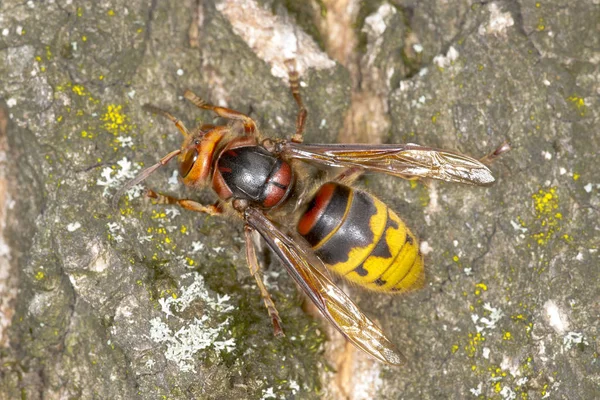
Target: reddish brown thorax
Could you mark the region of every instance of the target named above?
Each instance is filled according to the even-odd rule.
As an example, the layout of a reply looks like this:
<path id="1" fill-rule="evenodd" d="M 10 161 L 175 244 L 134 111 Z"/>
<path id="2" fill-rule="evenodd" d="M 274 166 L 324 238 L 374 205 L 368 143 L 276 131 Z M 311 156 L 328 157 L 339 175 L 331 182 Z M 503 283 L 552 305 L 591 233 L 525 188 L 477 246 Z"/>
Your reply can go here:
<path id="1" fill-rule="evenodd" d="M 280 204 L 287 198 L 293 181 L 293 173 L 289 164 L 264 148 L 258 145 L 255 138 L 241 137 L 231 141 L 220 151 L 216 160 L 212 180 L 212 187 L 221 199 L 228 200 L 232 198 L 245 199 L 263 208 L 273 208 Z"/>

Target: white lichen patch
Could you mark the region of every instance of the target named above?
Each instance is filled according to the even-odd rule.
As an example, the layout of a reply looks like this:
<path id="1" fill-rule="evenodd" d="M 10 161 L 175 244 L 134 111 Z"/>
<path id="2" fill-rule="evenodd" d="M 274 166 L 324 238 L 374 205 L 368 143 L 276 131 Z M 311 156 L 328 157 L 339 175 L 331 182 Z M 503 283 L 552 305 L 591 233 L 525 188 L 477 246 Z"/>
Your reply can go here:
<path id="1" fill-rule="evenodd" d="M 133 164 L 125 157 L 117 162 L 118 168 L 105 167 L 101 173 L 101 178 L 97 179 L 96 185 L 100 186 L 104 186 L 103 196 L 108 196 L 111 190 L 119 187 L 129 180 L 135 177 L 140 168 L 139 166 Z M 138 197 L 141 195 L 142 189 L 140 185 L 136 185 L 127 192 L 130 199 Z"/>
<path id="2" fill-rule="evenodd" d="M 165 209 L 165 213 L 168 217 L 171 220 L 180 215 L 181 215 L 181 212 L 179 208 L 174 207 L 170 207 Z"/>
<path id="3" fill-rule="evenodd" d="M 480 382 L 477 387 L 478 388 L 471 388 L 469 389 L 472 394 L 477 397 L 481 395 L 483 391 L 483 384 L 484 383 Z"/>
<path id="4" fill-rule="evenodd" d="M 166 346 L 165 358 L 177 364 L 181 371 L 188 372 L 195 372 L 194 362 L 199 351 L 209 348 L 219 351 L 232 352 L 235 348 L 235 340 L 229 336 L 229 318 L 220 324 L 211 323 L 216 317 L 231 312 L 235 308 L 229 303 L 230 297 L 227 295 L 214 297 L 206 288 L 203 277 L 196 272 L 183 275 L 181 281 L 188 281 L 192 279 L 191 285 L 182 286 L 180 282 L 181 292 L 179 296 L 173 295 L 159 299 L 163 316 L 155 318 L 150 321 L 150 338 L 156 342 Z M 194 318 L 190 321 L 178 317 L 176 314 L 183 311 L 197 300 L 205 304 L 204 313 L 200 318 Z M 167 323 L 171 316 L 171 325 L 178 326 L 175 332 Z"/>
<path id="5" fill-rule="evenodd" d="M 124 229 L 117 223 L 113 222 L 110 222 L 106 224 L 112 239 L 119 243 L 123 242 L 124 238 L 122 234 L 124 233 Z"/>
<path id="6" fill-rule="evenodd" d="M 563 338 L 563 346 L 565 350 L 569 350 L 574 346 L 580 344 L 588 345 L 588 343 L 585 338 L 583 334 L 579 332 L 568 332 Z"/>
<path id="7" fill-rule="evenodd" d="M 217 350 L 223 350 L 231 353 L 235 348 L 235 342 L 232 338 L 225 340 L 219 340 L 223 333 L 224 329 L 229 323 L 225 323 L 216 327 L 211 327 L 206 323 L 209 319 L 206 315 L 199 319 L 195 318 L 190 322 L 176 332 L 172 332 L 168 325 L 159 318 L 155 318 L 150 321 L 151 327 L 150 336 L 156 343 L 166 344 L 165 358 L 177 364 L 181 371 L 186 372 L 195 372 L 194 363 L 196 353 L 212 346 Z"/>
<path id="8" fill-rule="evenodd" d="M 544 303 L 545 317 L 547 322 L 558 334 L 562 334 L 569 329 L 569 325 L 568 321 L 563 312 L 562 313 L 557 304 L 553 300 L 549 300 Z"/>
<path id="9" fill-rule="evenodd" d="M 269 270 L 264 272 L 263 277 L 263 281 L 268 290 L 280 290 L 277 281 L 282 272 L 273 270 Z"/>
<path id="10" fill-rule="evenodd" d="M 384 39 L 383 35 L 387 28 L 390 18 L 397 13 L 396 9 L 391 5 L 385 1 L 377 10 L 377 11 L 365 18 L 365 23 L 362 30 L 368 37 L 367 44 L 368 42 L 366 53 L 367 64 L 371 66 L 374 62 L 382 47 L 381 45 Z"/>
<path id="11" fill-rule="evenodd" d="M 292 392 L 293 395 L 297 394 L 300 389 L 300 387 L 298 383 L 294 380 L 289 380 L 289 387 Z"/>
<path id="12" fill-rule="evenodd" d="M 504 315 L 501 309 L 493 307 L 488 302 L 483 305 L 484 310 L 488 311 L 489 315 L 485 317 L 481 317 L 476 314 L 472 314 L 471 318 L 476 327 L 477 333 L 481 332 L 482 333 L 486 330 L 492 330 L 496 328 L 498 322 Z"/>
<path id="13" fill-rule="evenodd" d="M 240 36 L 257 55 L 271 66 L 271 74 L 288 82 L 288 69 L 284 62 L 289 59 L 295 59 L 298 72 L 302 75 L 308 68 L 323 69 L 333 68 L 335 64 L 318 46 L 310 36 L 290 22 L 273 14 L 268 9 L 261 7 L 255 0 L 224 0 L 216 4 L 217 9 L 229 20 L 235 33 Z"/>
<path id="14" fill-rule="evenodd" d="M 177 170 L 174 170 L 169 178 L 167 182 L 169 186 L 179 186 L 179 174 Z"/>
<path id="15" fill-rule="evenodd" d="M 110 262 L 108 258 L 108 254 L 103 252 L 104 253 L 98 254 L 98 250 L 94 251 L 99 255 L 89 264 L 88 270 L 98 273 L 102 273 L 108 269 L 110 265 Z"/>
<path id="16" fill-rule="evenodd" d="M 512 357 L 505 355 L 504 355 L 501 362 L 500 367 L 503 371 L 507 371 L 514 377 L 520 376 L 521 372 L 520 367 L 521 367 L 520 360 L 518 357 Z"/>
<path id="17" fill-rule="evenodd" d="M 201 252 L 204 250 L 205 246 L 202 242 L 198 241 L 194 241 L 191 245 L 192 247 L 190 251 L 192 253 L 196 253 Z"/>
<path id="18" fill-rule="evenodd" d="M 119 136 L 118 135 L 117 140 L 122 148 L 128 147 L 132 147 L 134 145 L 133 140 L 133 138 L 126 136 Z"/>
<path id="19" fill-rule="evenodd" d="M 505 400 L 512 400 L 516 399 L 517 395 L 516 394 L 510 387 L 506 386 L 505 386 L 501 389 L 500 394 L 500 396 Z"/>
<path id="20" fill-rule="evenodd" d="M 426 214 L 431 215 L 443 211 L 443 209 L 439 202 L 439 194 L 437 190 L 437 185 L 434 181 L 428 186 L 429 196 L 429 202 L 425 210 Z"/>
<path id="21" fill-rule="evenodd" d="M 445 56 L 443 55 L 438 55 L 434 57 L 433 62 L 436 65 L 441 68 L 445 68 L 449 66 L 455 61 L 457 60 L 459 56 L 459 52 L 452 46 L 451 45 Z"/>
<path id="22" fill-rule="evenodd" d="M 428 241 L 421 241 L 420 244 L 420 250 L 422 254 L 427 255 L 433 251 L 433 249 L 430 245 Z"/>
<path id="23" fill-rule="evenodd" d="M 197 273 L 190 273 L 182 276 L 182 279 L 188 279 L 193 276 L 193 281 L 189 286 L 181 288 L 181 294 L 177 296 L 171 296 L 159 299 L 162 311 L 168 316 L 173 316 L 172 310 L 176 312 L 182 312 L 193 302 L 200 299 L 215 311 L 225 313 L 232 311 L 234 307 L 227 303 L 230 299 L 229 295 L 219 296 L 215 299 L 209 294 L 205 286 L 203 277 Z"/>
<path id="24" fill-rule="evenodd" d="M 490 353 L 491 352 L 490 348 L 486 347 L 485 346 L 482 350 L 482 354 L 483 358 L 488 359 L 489 359 Z"/>
<path id="25" fill-rule="evenodd" d="M 492 3 L 489 5 L 490 17 L 487 24 L 483 24 L 479 27 L 478 32 L 481 35 L 489 34 L 497 36 L 505 36 L 508 28 L 514 25 L 514 20 L 510 12 L 502 12 L 499 8 L 496 3 Z"/>
<path id="26" fill-rule="evenodd" d="M 68 224 L 66 228 L 68 232 L 73 232 L 77 230 L 81 227 L 81 224 L 78 222 L 74 222 L 76 223 L 72 223 Z"/>
<path id="27" fill-rule="evenodd" d="M 274 392 L 274 388 L 273 387 L 269 387 L 269 388 L 263 390 L 261 400 L 271 399 L 275 398 L 276 399 L 277 397 Z"/>
<path id="28" fill-rule="evenodd" d="M 526 384 L 529 380 L 529 378 L 527 377 L 522 377 L 518 379 L 517 379 L 515 383 L 518 386 L 522 386 Z"/>
<path id="29" fill-rule="evenodd" d="M 153 237 L 153 235 L 139 235 L 138 233 L 137 239 L 139 243 L 148 243 L 152 241 Z"/>
<path id="30" fill-rule="evenodd" d="M 524 227 L 520 224 L 517 222 L 513 220 L 510 220 L 510 223 L 514 230 L 515 230 L 519 231 L 523 233 L 527 232 L 528 229 Z"/>
<path id="31" fill-rule="evenodd" d="M 396 14 L 396 10 L 393 6 L 386 2 L 381 5 L 376 12 L 368 16 L 365 20 L 365 26 L 363 27 L 363 31 L 379 36 L 383 34 L 387 28 L 387 21 L 391 15 Z"/>

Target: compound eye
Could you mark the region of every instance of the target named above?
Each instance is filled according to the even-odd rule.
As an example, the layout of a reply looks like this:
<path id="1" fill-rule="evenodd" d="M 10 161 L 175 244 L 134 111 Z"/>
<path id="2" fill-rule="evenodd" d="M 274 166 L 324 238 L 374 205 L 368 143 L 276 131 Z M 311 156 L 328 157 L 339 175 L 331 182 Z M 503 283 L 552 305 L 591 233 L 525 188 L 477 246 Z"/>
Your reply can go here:
<path id="1" fill-rule="evenodd" d="M 198 157 L 198 151 L 195 149 L 188 149 L 184 155 L 183 160 L 180 164 L 179 169 L 179 173 L 182 178 L 184 178 L 188 175 L 196 161 Z"/>

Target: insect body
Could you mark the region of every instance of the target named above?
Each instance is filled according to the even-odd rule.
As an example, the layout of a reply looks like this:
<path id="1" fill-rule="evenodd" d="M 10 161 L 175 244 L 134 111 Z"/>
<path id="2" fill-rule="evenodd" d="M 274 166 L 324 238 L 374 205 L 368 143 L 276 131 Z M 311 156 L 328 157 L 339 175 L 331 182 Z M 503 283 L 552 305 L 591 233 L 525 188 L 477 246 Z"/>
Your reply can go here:
<path id="1" fill-rule="evenodd" d="M 331 182 L 321 186 L 298 223 L 298 231 L 307 241 L 317 256 L 324 262 L 327 267 L 351 281 L 371 290 L 386 292 L 404 291 L 420 286 L 423 279 L 423 260 L 414 236 L 393 210 L 380 200 L 368 193 L 354 188 Z"/>
<path id="2" fill-rule="evenodd" d="M 482 162 L 457 153 L 414 145 L 366 145 L 302 144 L 304 122 L 307 114 L 298 91 L 298 74 L 292 69 L 290 76 L 292 93 L 299 107 L 295 133 L 290 140 L 261 139 L 253 119 L 236 111 L 208 104 L 188 90 L 183 96 L 202 109 L 210 110 L 233 122 L 225 126 L 203 125 L 190 132 L 180 121 L 168 112 L 147 105 L 149 110 L 163 115 L 170 119 L 185 137 L 181 148 L 166 155 L 156 164 L 146 169 L 116 193 L 113 203 L 115 207 L 123 193 L 178 156 L 180 177 L 186 186 L 197 188 L 211 186 L 220 199 L 214 205 L 204 205 L 189 199 L 179 199 L 147 190 L 147 195 L 162 204 L 175 204 L 189 210 L 217 215 L 227 212 L 238 216 L 245 223 L 246 254 L 250 272 L 254 276 L 273 323 L 275 335 L 282 335 L 281 320 L 261 278 L 252 238 L 252 232 L 258 232 L 270 248 L 280 259 L 290 275 L 332 325 L 357 347 L 386 363 L 395 365 L 403 363 L 403 357 L 377 326 L 359 310 L 349 297 L 329 279 L 327 269 L 369 290 L 396 294 L 419 287 L 423 281 L 423 260 L 415 237 L 394 211 L 378 198 L 353 186 L 356 179 L 365 171 L 375 171 L 410 179 L 429 178 L 479 185 L 490 185 L 494 180 L 490 171 Z M 345 169 L 330 181 L 315 188 L 300 166 L 304 162 Z M 510 147 L 506 146 L 490 154 L 486 160 L 490 161 Z"/>

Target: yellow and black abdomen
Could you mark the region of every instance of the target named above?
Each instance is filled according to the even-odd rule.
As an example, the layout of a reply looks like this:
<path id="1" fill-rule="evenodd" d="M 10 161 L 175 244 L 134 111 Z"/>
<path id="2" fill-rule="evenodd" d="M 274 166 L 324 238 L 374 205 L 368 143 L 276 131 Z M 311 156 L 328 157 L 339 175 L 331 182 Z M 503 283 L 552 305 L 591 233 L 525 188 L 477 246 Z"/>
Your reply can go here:
<path id="1" fill-rule="evenodd" d="M 389 209 L 385 203 L 368 193 L 335 183 L 330 182 L 321 186 L 298 223 L 298 231 L 310 244 L 317 255 L 330 269 L 365 288 L 383 292 L 402 292 L 420 287 L 423 281 L 423 262 L 417 240 L 393 210 Z"/>

